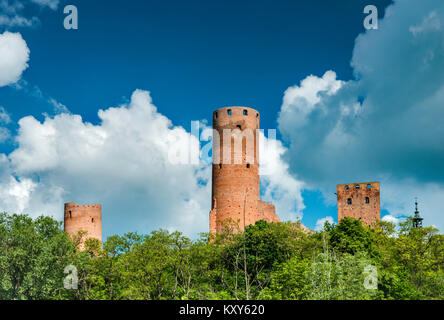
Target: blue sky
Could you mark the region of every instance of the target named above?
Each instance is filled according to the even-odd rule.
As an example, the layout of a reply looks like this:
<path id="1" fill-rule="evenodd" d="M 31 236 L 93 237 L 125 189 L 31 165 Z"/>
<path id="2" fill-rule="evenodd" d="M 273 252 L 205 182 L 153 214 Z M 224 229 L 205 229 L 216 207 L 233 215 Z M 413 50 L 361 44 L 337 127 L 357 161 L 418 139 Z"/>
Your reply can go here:
<path id="1" fill-rule="evenodd" d="M 158 108 L 178 125 L 188 126 L 190 119 L 206 118 L 213 107 L 235 104 L 257 106 L 261 111 L 263 127 L 276 128 L 276 114 L 281 106 L 283 90 L 297 83 L 309 74 L 321 75 L 332 67 L 342 80 L 352 77 L 350 62 L 355 37 L 365 30 L 362 26 L 364 1 L 266 1 L 69 1 L 78 7 L 80 19 L 78 31 L 67 31 L 62 26 L 63 16 L 61 3 L 56 11 L 34 7 L 41 23 L 32 28 L 13 28 L 21 32 L 32 52 L 32 68 L 27 69 L 25 79 L 62 102 L 74 113 L 82 114 L 85 120 L 96 122 L 98 107 L 114 105 L 130 95 L 135 87 L 150 90 Z M 17 103 L 17 117 L 29 114 L 32 109 L 24 103 Z M 377 1 L 382 13 L 389 1 Z M 42 111 L 37 110 L 31 113 L 37 115 Z"/>
<path id="2" fill-rule="evenodd" d="M 264 197 L 275 204 L 282 219 L 293 219 L 300 215 L 304 224 L 314 229 L 319 219 L 337 219 L 334 191 L 337 183 L 381 180 L 383 213 L 394 219 L 413 212 L 414 197 L 418 195 L 427 224 L 444 228 L 444 220 L 439 213 L 444 187 L 442 132 L 438 125 L 443 116 L 444 76 L 438 71 L 443 69 L 443 1 L 425 1 L 421 7 L 413 1 L 394 1 L 387 17 L 384 12 L 391 1 L 371 1 L 379 10 L 379 29 L 366 31 L 363 26 L 365 1 L 352 0 L 336 1 L 99 1 L 30 0 L 26 1 L 0 0 L 0 32 L 18 33 L 29 50 L 29 59 L 19 77 L 0 87 L 0 113 L 3 117 L 0 150 L 0 183 L 5 191 L 0 192 L 0 209 L 35 214 L 45 213 L 61 219 L 63 202 L 102 202 L 104 235 L 133 231 L 147 232 L 157 228 L 179 229 L 190 235 L 207 231 L 209 200 L 208 193 L 209 168 L 201 165 L 170 167 L 152 153 L 167 153 L 169 136 L 187 140 L 191 121 L 209 119 L 213 109 L 229 105 L 244 105 L 260 110 L 262 129 L 278 129 L 280 170 L 272 177 L 264 177 Z M 63 8 L 67 3 L 76 5 L 79 12 L 79 30 L 65 30 Z M 9 68 L 4 59 L 0 67 Z"/>

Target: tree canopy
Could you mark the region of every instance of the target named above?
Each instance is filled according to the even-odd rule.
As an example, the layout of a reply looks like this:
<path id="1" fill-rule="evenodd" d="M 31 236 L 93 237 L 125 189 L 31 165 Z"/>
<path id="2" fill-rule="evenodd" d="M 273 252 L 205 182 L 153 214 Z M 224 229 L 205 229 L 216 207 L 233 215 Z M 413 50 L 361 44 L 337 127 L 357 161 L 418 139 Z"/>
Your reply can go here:
<path id="1" fill-rule="evenodd" d="M 326 224 L 323 231 L 304 233 L 297 223 L 270 223 L 259 221 L 242 232 L 234 233 L 228 230 L 214 237 L 204 233 L 198 240 L 192 240 L 177 232 L 158 230 L 146 235 L 134 233 L 111 236 L 101 245 L 97 240 L 87 239 L 83 250 L 78 249 L 80 241 L 85 235 L 81 233 L 74 237 L 68 236 L 62 229 L 61 223 L 49 217 L 43 216 L 33 219 L 26 215 L 9 215 L 3 212 L 0 216 L 0 299 L 217 299 L 424 299 L 444 299 L 444 237 L 434 227 L 414 228 L 410 218 L 397 226 L 384 221 L 371 228 L 352 218 L 342 219 L 339 224 Z M 77 288 L 65 288 L 63 283 L 75 276 L 77 280 Z M 67 265 L 75 268 L 75 274 L 66 271 Z"/>

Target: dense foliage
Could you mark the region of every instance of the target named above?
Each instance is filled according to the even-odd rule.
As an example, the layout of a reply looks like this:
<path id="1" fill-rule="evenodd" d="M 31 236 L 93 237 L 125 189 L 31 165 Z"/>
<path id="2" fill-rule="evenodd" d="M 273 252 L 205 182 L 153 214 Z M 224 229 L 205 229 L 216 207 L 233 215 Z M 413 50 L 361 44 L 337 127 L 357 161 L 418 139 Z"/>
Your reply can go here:
<path id="1" fill-rule="evenodd" d="M 85 242 L 85 250 L 78 249 L 82 233 L 72 239 L 62 231 L 60 223 L 48 217 L 40 217 L 34 220 L 25 215 L 8 215 L 4 213 L 0 215 L 0 299 L 444 299 L 444 237 L 433 227 L 414 229 L 411 218 L 397 226 L 387 222 L 381 222 L 373 228 L 363 226 L 360 220 L 346 218 L 336 225 L 326 224 L 323 231 L 305 234 L 295 223 L 267 223 L 261 220 L 241 233 L 235 233 L 228 229 L 223 233 L 211 239 L 204 235 L 198 240 L 192 241 L 178 232 L 155 231 L 148 235 L 130 234 L 109 237 L 101 247 L 98 241 L 90 239 Z M 73 274 L 65 273 L 65 266 L 76 266 L 78 282 L 77 289 L 64 289 L 64 279 Z"/>

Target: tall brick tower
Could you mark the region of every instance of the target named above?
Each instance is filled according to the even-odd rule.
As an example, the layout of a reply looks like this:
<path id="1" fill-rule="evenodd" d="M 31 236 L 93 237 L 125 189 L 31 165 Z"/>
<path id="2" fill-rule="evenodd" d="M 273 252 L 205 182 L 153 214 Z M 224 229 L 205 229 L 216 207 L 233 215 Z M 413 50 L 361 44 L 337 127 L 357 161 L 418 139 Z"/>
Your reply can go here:
<path id="1" fill-rule="evenodd" d="M 275 206 L 260 200 L 258 136 L 256 131 L 259 127 L 259 113 L 255 109 L 244 107 L 224 107 L 213 112 L 213 155 L 212 178 L 212 209 L 210 213 L 210 233 L 216 233 L 222 230 L 225 222 L 231 221 L 242 230 L 248 225 L 253 224 L 260 219 L 276 223 L 279 219 L 275 212 Z M 215 136 L 218 132 L 219 137 Z"/>
<path id="2" fill-rule="evenodd" d="M 337 184 L 337 191 L 338 222 L 344 217 L 348 216 L 357 219 L 361 218 L 363 222 L 368 225 L 372 225 L 374 221 L 378 221 L 381 219 L 380 200 L 380 182 L 365 182 L 363 183 Z"/>
<path id="3" fill-rule="evenodd" d="M 71 235 L 76 235 L 80 230 L 88 232 L 81 245 L 82 248 L 85 239 L 89 238 L 95 238 L 102 242 L 102 229 L 101 204 L 95 204 L 79 205 L 73 202 L 65 203 L 64 208 L 64 231 Z"/>

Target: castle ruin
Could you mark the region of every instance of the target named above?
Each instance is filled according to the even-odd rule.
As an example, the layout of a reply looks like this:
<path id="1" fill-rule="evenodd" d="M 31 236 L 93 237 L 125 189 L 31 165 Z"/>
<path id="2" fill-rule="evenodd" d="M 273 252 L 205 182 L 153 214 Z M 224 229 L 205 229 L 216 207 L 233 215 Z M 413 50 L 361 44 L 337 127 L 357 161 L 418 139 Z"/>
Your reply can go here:
<path id="1" fill-rule="evenodd" d="M 212 187 L 212 203 L 209 218 L 210 233 L 220 233 L 224 227 L 233 227 L 240 230 L 244 230 L 246 226 L 255 224 L 258 220 L 264 220 L 268 222 L 280 222 L 275 210 L 275 206 L 260 199 L 259 157 L 259 132 L 260 116 L 258 111 L 251 108 L 238 106 L 220 108 L 213 112 L 213 142 Z M 380 198 L 380 182 L 363 182 L 361 183 L 337 184 L 338 223 L 345 216 L 363 220 L 364 224 L 370 225 L 381 219 Z M 102 242 L 102 227 L 101 204 L 80 205 L 70 201 L 64 205 L 64 231 L 71 235 L 77 235 L 79 231 L 85 231 L 86 235 L 81 243 L 82 249 L 86 238 L 95 238 Z M 309 229 L 301 224 L 300 226 L 306 233 Z"/>
<path id="2" fill-rule="evenodd" d="M 270 222 L 278 222 L 280 218 L 275 214 L 275 206 L 260 200 L 259 165 L 259 138 L 258 133 L 260 116 L 258 111 L 248 107 L 224 107 L 213 112 L 213 154 L 212 177 L 212 205 L 210 213 L 210 233 L 217 233 L 221 231 L 226 223 L 233 223 L 241 230 L 259 220 L 264 220 Z"/>
<path id="3" fill-rule="evenodd" d="M 351 217 L 357 219 L 361 219 L 364 224 L 371 225 L 376 221 L 381 220 L 380 197 L 380 182 L 364 182 L 361 183 L 338 184 L 337 189 L 338 222 L 345 217 Z"/>

